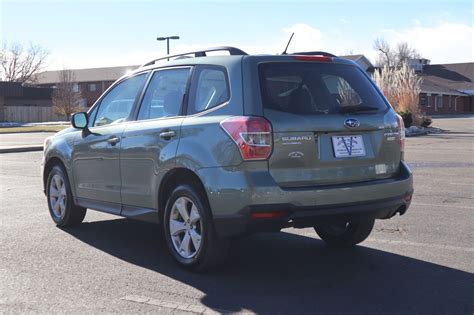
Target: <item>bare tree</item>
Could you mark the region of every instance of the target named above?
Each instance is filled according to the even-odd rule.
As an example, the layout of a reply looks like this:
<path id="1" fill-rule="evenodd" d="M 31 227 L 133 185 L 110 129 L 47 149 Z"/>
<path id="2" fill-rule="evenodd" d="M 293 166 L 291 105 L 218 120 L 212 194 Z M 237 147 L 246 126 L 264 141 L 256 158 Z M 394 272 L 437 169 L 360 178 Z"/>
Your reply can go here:
<path id="1" fill-rule="evenodd" d="M 407 42 L 402 42 L 397 45 L 396 48 L 392 48 L 386 40 L 382 38 L 378 38 L 374 41 L 373 48 L 379 52 L 379 55 L 376 61 L 376 67 L 382 67 L 386 65 L 389 67 L 400 67 L 410 59 L 416 58 L 420 58 L 420 54 L 416 50 L 415 48 L 409 46 Z"/>
<path id="2" fill-rule="evenodd" d="M 18 43 L 14 43 L 8 46 L 5 41 L 0 52 L 1 77 L 4 81 L 24 83 L 26 82 L 33 83 L 35 82 L 37 73 L 41 70 L 45 63 L 46 59 L 49 54 L 45 49 L 38 45 L 30 44 L 28 48 L 24 49 L 23 45 Z"/>
<path id="3" fill-rule="evenodd" d="M 378 60 L 377 58 L 376 64 L 379 68 L 380 67 L 384 65 L 388 65 L 389 67 L 393 66 L 394 60 L 393 51 L 392 53 L 391 48 L 390 46 L 386 40 L 382 38 L 376 38 L 373 45 L 374 49 L 378 51 L 379 53 Z"/>
<path id="4" fill-rule="evenodd" d="M 56 114 L 66 116 L 68 120 L 71 114 L 80 110 L 81 108 L 81 101 L 82 97 L 81 92 L 77 90 L 75 91 L 74 84 L 75 86 L 75 76 L 73 71 L 65 68 L 59 72 L 59 82 L 54 90 L 52 99 L 53 105 L 53 109 Z"/>
<path id="5" fill-rule="evenodd" d="M 402 42 L 397 45 L 396 54 L 396 59 L 399 65 L 403 63 L 405 63 L 409 61 L 409 59 L 420 58 L 420 54 L 417 52 L 415 48 L 409 46 L 407 42 Z"/>

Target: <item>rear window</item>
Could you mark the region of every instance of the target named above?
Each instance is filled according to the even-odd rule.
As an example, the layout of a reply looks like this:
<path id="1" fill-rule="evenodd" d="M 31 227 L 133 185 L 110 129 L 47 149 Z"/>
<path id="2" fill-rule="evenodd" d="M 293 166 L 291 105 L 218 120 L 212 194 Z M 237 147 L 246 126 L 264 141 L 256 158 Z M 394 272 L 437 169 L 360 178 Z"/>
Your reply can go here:
<path id="1" fill-rule="evenodd" d="M 374 112 L 386 110 L 387 106 L 382 98 L 363 73 L 356 66 L 328 63 L 312 63 L 293 62 L 289 63 L 264 63 L 259 66 L 263 108 L 297 114 L 329 114 L 351 112 Z"/>

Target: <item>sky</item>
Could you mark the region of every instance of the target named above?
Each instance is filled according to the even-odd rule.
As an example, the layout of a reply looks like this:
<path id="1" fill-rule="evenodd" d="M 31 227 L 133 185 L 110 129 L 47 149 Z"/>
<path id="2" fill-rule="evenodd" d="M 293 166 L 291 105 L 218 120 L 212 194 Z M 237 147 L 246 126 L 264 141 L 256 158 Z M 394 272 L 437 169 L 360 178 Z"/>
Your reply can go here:
<path id="1" fill-rule="evenodd" d="M 50 52 L 45 70 L 68 68 L 83 68 L 136 65 L 166 54 L 166 43 L 157 41 L 155 37 L 177 35 L 181 38 L 170 42 L 171 53 L 184 52 L 201 48 L 222 45 L 235 46 L 251 54 L 282 53 L 291 34 L 296 33 L 287 52 L 306 51 L 326 51 L 337 55 L 354 54 L 364 54 L 374 63 L 377 53 L 373 47 L 374 39 L 381 37 L 394 46 L 400 42 L 405 42 L 417 49 L 424 58 L 430 59 L 432 64 L 443 63 L 474 62 L 474 1 L 348 1 L 276 1 L 142 1 L 110 1 L 106 0 L 84 1 L 48 1 L 0 0 L 0 42 L 8 44 L 15 43 L 40 45 Z"/>

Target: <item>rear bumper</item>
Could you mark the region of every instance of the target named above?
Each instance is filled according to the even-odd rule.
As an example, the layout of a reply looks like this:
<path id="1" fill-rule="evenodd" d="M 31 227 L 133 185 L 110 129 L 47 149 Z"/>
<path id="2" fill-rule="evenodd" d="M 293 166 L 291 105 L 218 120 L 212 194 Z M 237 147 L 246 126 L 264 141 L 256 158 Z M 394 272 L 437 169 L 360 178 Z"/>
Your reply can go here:
<path id="1" fill-rule="evenodd" d="M 240 171 L 218 168 L 200 169 L 199 174 L 205 185 L 213 215 L 215 227 L 220 236 L 232 236 L 255 231 L 277 230 L 288 226 L 301 227 L 307 227 L 314 226 L 315 222 L 336 216 L 352 216 L 369 215 L 379 219 L 389 218 L 398 213 L 403 214 L 409 207 L 413 190 L 413 179 L 411 171 L 406 164 L 402 161 L 399 174 L 396 178 L 344 185 L 321 186 L 305 188 L 283 189 L 277 185 L 267 171 Z M 277 218 L 254 218 L 253 213 L 270 213 L 278 211 L 281 215 Z"/>
<path id="2" fill-rule="evenodd" d="M 398 213 L 401 215 L 405 213 L 409 206 L 411 201 L 411 193 L 394 198 L 351 204 L 340 204 L 328 206 L 298 207 L 288 204 L 261 205 L 249 206 L 240 213 L 236 215 L 214 216 L 214 222 L 217 233 L 221 236 L 226 237 L 261 231 L 278 231 L 283 228 L 292 227 L 300 228 L 313 227 L 319 222 L 331 219 L 335 217 L 348 217 L 367 216 L 379 219 L 387 219 L 392 217 Z M 254 218 L 253 215 L 258 214 L 267 214 L 272 212 L 281 216 L 274 218 Z"/>

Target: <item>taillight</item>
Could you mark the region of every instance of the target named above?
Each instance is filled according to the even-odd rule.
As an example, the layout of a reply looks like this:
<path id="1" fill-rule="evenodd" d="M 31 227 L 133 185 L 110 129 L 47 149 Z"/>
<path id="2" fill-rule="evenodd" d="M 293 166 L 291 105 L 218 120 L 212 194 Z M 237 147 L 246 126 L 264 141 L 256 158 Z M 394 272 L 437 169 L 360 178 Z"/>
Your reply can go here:
<path id="1" fill-rule="evenodd" d="M 404 152 L 405 144 L 405 128 L 404 124 L 403 119 L 400 115 L 397 114 L 397 121 L 400 137 L 400 148 L 401 152 Z"/>
<path id="2" fill-rule="evenodd" d="M 300 61 L 311 61 L 328 62 L 332 62 L 333 60 L 333 58 L 328 56 L 318 55 L 294 55 L 293 58 Z"/>
<path id="3" fill-rule="evenodd" d="M 270 123 L 263 117 L 243 117 L 233 117 L 225 120 L 220 123 L 222 128 L 225 130 L 237 145 L 244 160 L 264 160 L 268 158 L 272 151 L 272 129 Z"/>

